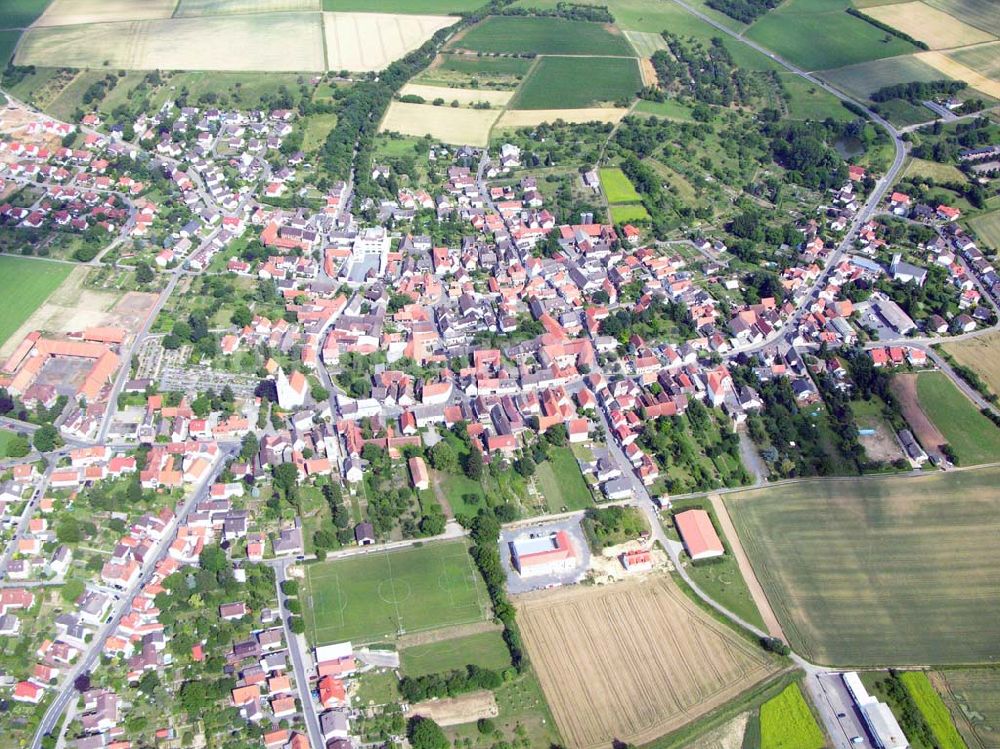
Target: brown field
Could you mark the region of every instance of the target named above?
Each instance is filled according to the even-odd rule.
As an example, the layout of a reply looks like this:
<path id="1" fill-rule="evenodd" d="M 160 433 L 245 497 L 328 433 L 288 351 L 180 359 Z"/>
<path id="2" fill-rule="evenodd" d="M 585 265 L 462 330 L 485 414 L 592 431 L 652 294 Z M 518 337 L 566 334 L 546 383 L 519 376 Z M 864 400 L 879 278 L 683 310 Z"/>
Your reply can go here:
<path id="1" fill-rule="evenodd" d="M 53 0 L 42 15 L 35 21 L 34 26 L 54 26 L 140 20 L 163 19 L 170 18 L 177 4 L 176 0 Z"/>
<path id="2" fill-rule="evenodd" d="M 483 110 L 455 108 L 448 106 L 434 106 L 430 104 L 413 104 L 394 101 L 390 106 L 380 126 L 380 131 L 387 131 L 420 137 L 427 135 L 444 142 L 456 145 L 484 146 L 488 144 L 491 129 L 500 114 L 499 110 Z"/>
<path id="3" fill-rule="evenodd" d="M 448 726 L 474 722 L 481 718 L 496 718 L 499 712 L 494 694 L 490 691 L 482 690 L 452 698 L 436 699 L 415 704 L 406 712 L 406 717 L 420 716 L 426 718 L 430 718 L 442 726 Z"/>
<path id="4" fill-rule="evenodd" d="M 646 743 L 689 722 L 724 703 L 773 672 L 776 666 L 760 651 L 696 608 L 667 577 L 649 577 L 644 580 L 597 587 L 579 587 L 527 595 L 517 602 L 526 647 L 566 745 L 575 749 L 606 747 L 614 740 L 638 744 Z"/>
<path id="5" fill-rule="evenodd" d="M 1000 81 L 993 80 L 937 51 L 929 51 L 916 54 L 914 58 L 930 65 L 948 77 L 965 81 L 969 86 L 982 92 L 994 98 L 1000 99 Z"/>
<path id="6" fill-rule="evenodd" d="M 438 30 L 455 24 L 458 19 L 454 17 L 422 15 L 339 12 L 322 13 L 327 53 L 327 62 L 329 70 L 370 71 L 379 71 L 411 51 L 419 47 Z"/>
<path id="7" fill-rule="evenodd" d="M 916 386 L 918 374 L 900 374 L 891 378 L 891 390 L 899 401 L 902 412 L 914 435 L 927 452 L 937 452 L 937 446 L 948 443 L 943 435 L 923 411 L 919 403 Z"/>
<path id="8" fill-rule="evenodd" d="M 996 332 L 959 342 L 946 344 L 943 348 L 960 363 L 976 371 L 994 393 L 1000 394 L 1000 333 Z"/>
<path id="9" fill-rule="evenodd" d="M 576 109 L 526 110 L 506 110 L 495 125 L 499 128 L 511 128 L 530 127 L 559 120 L 569 123 L 581 123 L 592 122 L 617 123 L 630 111 L 624 108 L 580 108 Z"/>
<path id="10" fill-rule="evenodd" d="M 502 91 L 481 89 L 453 88 L 413 83 L 408 83 L 399 91 L 400 95 L 414 95 L 422 97 L 429 103 L 438 98 L 443 98 L 447 105 L 456 100 L 463 106 L 470 106 L 477 103 L 487 102 L 493 107 L 502 108 L 514 95 L 514 91 Z"/>
<path id="11" fill-rule="evenodd" d="M 945 49 L 995 40 L 993 35 L 966 24 L 946 13 L 917 0 L 915 1 L 869 8 L 864 12 L 890 26 L 926 43 L 933 49 Z"/>

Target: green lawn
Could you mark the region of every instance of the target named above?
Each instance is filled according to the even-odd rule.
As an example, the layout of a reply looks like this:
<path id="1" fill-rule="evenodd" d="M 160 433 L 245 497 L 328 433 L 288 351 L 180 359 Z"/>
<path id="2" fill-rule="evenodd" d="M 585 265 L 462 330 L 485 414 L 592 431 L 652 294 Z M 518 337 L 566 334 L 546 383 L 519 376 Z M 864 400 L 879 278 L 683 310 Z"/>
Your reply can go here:
<path id="1" fill-rule="evenodd" d="M 766 702 L 760 707 L 760 727 L 761 749 L 821 749 L 826 744 L 824 735 L 803 696 L 799 684 L 793 683 L 777 696 Z"/>
<path id="2" fill-rule="evenodd" d="M 324 145 L 330 132 L 336 125 L 338 119 L 336 113 L 310 115 L 306 120 L 302 147 L 303 153 L 311 153 Z"/>
<path id="3" fill-rule="evenodd" d="M 5 0 L 0 6 L 0 29 L 16 29 L 28 27 L 40 16 L 51 0 Z"/>
<path id="4" fill-rule="evenodd" d="M 1000 546 L 994 542 L 1000 532 L 1000 469 L 987 469 L 933 474 L 916 478 L 886 477 L 811 481 L 726 495 L 726 503 L 747 554 L 791 645 L 808 659 L 818 663 L 857 666 L 902 663 L 964 664 L 996 661 L 1000 654 L 995 624 L 1000 618 Z"/>
<path id="5" fill-rule="evenodd" d="M 668 119 L 688 122 L 693 121 L 691 108 L 681 103 L 674 99 L 668 99 L 663 102 L 657 102 L 645 100 L 641 100 L 635 105 L 634 112 L 637 113 L 652 115 Z"/>
<path id="6" fill-rule="evenodd" d="M 546 54 L 635 56 L 634 51 L 624 35 L 612 33 L 603 24 L 546 17 L 491 16 L 472 28 L 459 40 L 453 43 L 454 47 L 487 53 L 527 53 Z M 587 61 L 583 69 L 588 69 L 591 61 Z"/>
<path id="7" fill-rule="evenodd" d="M 629 179 L 620 168 L 603 168 L 599 169 L 601 183 L 609 203 L 628 203 L 641 201 L 641 197 Z"/>
<path id="8" fill-rule="evenodd" d="M 617 102 L 621 100 L 632 101 L 642 86 L 641 78 L 637 61 L 632 58 L 543 57 L 524 81 L 509 105 L 511 109 L 545 109 L 582 108 Z"/>
<path id="9" fill-rule="evenodd" d="M 921 373 L 917 379 L 917 390 L 920 406 L 930 419 L 939 429 L 958 456 L 961 465 L 966 466 L 997 461 L 1000 456 L 1000 428 L 977 410 L 973 403 L 966 398 L 945 374 L 940 372 Z"/>
<path id="10" fill-rule="evenodd" d="M 581 473 L 579 466 L 569 447 L 550 448 L 549 459 L 538 466 L 536 476 L 538 486 L 545 499 L 550 512 L 558 512 L 585 509 L 593 506 L 592 496 Z"/>
<path id="11" fill-rule="evenodd" d="M 469 664 L 496 670 L 501 670 L 510 666 L 510 654 L 499 630 L 494 630 L 437 642 L 404 648 L 401 653 L 401 666 L 404 674 L 412 677 L 450 670 L 463 668 Z"/>
<path id="12" fill-rule="evenodd" d="M 611 219 L 614 224 L 648 221 L 650 217 L 645 207 L 640 204 L 634 204 L 630 205 L 610 205 Z"/>
<path id="13" fill-rule="evenodd" d="M 966 745 L 959 733 L 951 716 L 940 696 L 929 681 L 927 674 L 920 672 L 905 672 L 900 678 L 933 733 L 938 749 L 967 749 Z"/>
<path id="14" fill-rule="evenodd" d="M 480 576 L 473 564 L 465 541 L 430 544 L 392 552 L 379 552 L 341 560 L 332 560 L 307 566 L 305 606 L 307 632 L 312 642 L 319 644 L 347 640 L 374 641 L 391 638 L 403 631 L 416 632 L 444 626 L 483 621 L 489 614 L 488 599 Z"/>
<path id="15" fill-rule="evenodd" d="M 16 436 L 14 432 L 0 428 L 0 457 L 7 457 L 8 455 L 7 451 L 10 443 Z"/>
<path id="16" fill-rule="evenodd" d="M 811 120 L 824 120 L 828 118 L 841 121 L 846 121 L 856 117 L 846 109 L 836 97 L 799 76 L 788 72 L 778 74 L 780 79 L 789 96 L 786 105 L 788 109 L 788 116 L 793 119 Z"/>
<path id="17" fill-rule="evenodd" d="M 0 255 L 0 346 L 10 337 L 67 277 L 74 266 L 70 264 Z"/>
<path id="18" fill-rule="evenodd" d="M 474 10 L 482 6 L 481 0 L 323 0 L 323 7 L 324 11 L 397 13 L 408 14 L 441 15 L 455 14 Z"/>
<path id="19" fill-rule="evenodd" d="M 791 0 L 766 14 L 748 29 L 747 36 L 793 63 L 809 71 L 829 69 L 880 58 L 913 53 L 919 50 L 916 46 L 884 31 L 867 22 L 845 13 L 850 4 L 849 0 Z"/>

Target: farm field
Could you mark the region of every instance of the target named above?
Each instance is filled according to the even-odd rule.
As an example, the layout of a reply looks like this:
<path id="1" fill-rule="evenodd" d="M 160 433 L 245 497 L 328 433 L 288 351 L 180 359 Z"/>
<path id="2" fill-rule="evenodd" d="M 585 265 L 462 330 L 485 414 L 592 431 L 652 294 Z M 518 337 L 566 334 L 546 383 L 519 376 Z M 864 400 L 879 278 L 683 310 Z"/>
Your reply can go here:
<path id="1" fill-rule="evenodd" d="M 981 214 L 969 220 L 969 224 L 979 238 L 986 245 L 996 250 L 1000 250 L 1000 208 L 986 213 Z"/>
<path id="2" fill-rule="evenodd" d="M 520 87 L 511 105 L 519 109 L 582 108 L 634 98 L 643 85 L 637 60 L 633 58 L 608 58 L 542 57 Z"/>
<path id="3" fill-rule="evenodd" d="M 181 0 L 174 13 L 174 17 L 181 17 L 238 13 L 269 12 L 309 11 L 321 11 L 321 0 L 262 0 L 207 0 Z"/>
<path id="4" fill-rule="evenodd" d="M 875 91 L 885 86 L 903 82 L 917 81 L 928 82 L 947 78 L 939 70 L 921 61 L 911 54 L 850 65 L 822 72 L 821 77 L 857 98 L 866 99 Z"/>
<path id="5" fill-rule="evenodd" d="M 35 21 L 44 10 L 50 0 L 5 0 L 0 11 L 0 29 L 12 29 L 25 28 Z"/>
<path id="6" fill-rule="evenodd" d="M 962 22 L 950 15 L 919 0 L 869 8 L 865 9 L 866 14 L 926 44 L 932 49 L 947 49 L 996 40 L 995 36 Z"/>
<path id="7" fill-rule="evenodd" d="M 996 12 L 996 6 L 994 0 L 926 0 L 927 4 L 939 9 L 971 25 L 1000 36 L 1000 19 Z"/>
<path id="8" fill-rule="evenodd" d="M 1000 470 L 991 468 L 907 478 L 887 477 L 830 481 L 819 480 L 728 495 L 725 502 L 758 578 L 792 646 L 814 662 L 847 666 L 892 663 L 977 663 L 997 658 L 1000 647 L 993 627 L 1000 613 L 1000 599 L 994 594 L 1000 582 L 1000 548 L 990 541 L 1000 530 Z"/>
<path id="9" fill-rule="evenodd" d="M 6 68 L 14 53 L 18 41 L 21 35 L 21 31 L 11 30 L 0 30 L 0 67 Z"/>
<path id="10" fill-rule="evenodd" d="M 900 679 L 930 728 L 935 740 L 935 745 L 941 749 L 967 749 L 957 730 L 948 709 L 924 672 L 902 672 Z"/>
<path id="11" fill-rule="evenodd" d="M 1000 42 L 985 44 L 948 51 L 948 56 L 957 62 L 981 73 L 985 76 L 995 81 L 1000 79 Z"/>
<path id="12" fill-rule="evenodd" d="M 545 17 L 491 16 L 469 30 L 458 39 L 452 42 L 451 47 L 486 53 L 534 53 L 542 55 L 607 55 L 634 56 L 634 51 L 626 38 L 613 27 L 591 22 Z"/>
<path id="13" fill-rule="evenodd" d="M 627 177 L 620 168 L 601 168 L 599 172 L 601 184 L 609 203 L 626 203 L 640 201 L 641 197 Z"/>
<path id="14" fill-rule="evenodd" d="M 780 80 L 791 98 L 786 102 L 789 118 L 805 120 L 823 120 L 830 118 L 835 120 L 846 121 L 854 116 L 846 109 L 836 97 L 799 76 L 789 72 L 778 73 Z"/>
<path id="15" fill-rule="evenodd" d="M 583 509 L 593 506 L 592 495 L 582 475 L 572 451 L 567 447 L 550 449 L 550 459 L 538 465 L 536 476 L 538 487 L 545 498 L 549 511 L 553 513 Z"/>
<path id="16" fill-rule="evenodd" d="M 953 356 L 957 362 L 974 370 L 986 383 L 993 392 L 1000 394 L 1000 333 L 995 332 L 979 337 L 952 343 L 945 344 L 944 348 L 947 353 Z"/>
<path id="17" fill-rule="evenodd" d="M 526 110 L 508 109 L 500 117 L 495 126 L 497 129 L 527 127 L 553 122 L 560 120 L 570 123 L 600 122 L 607 123 L 616 123 L 625 117 L 629 110 L 625 108 L 580 108 L 578 109 L 548 109 Z"/>
<path id="18" fill-rule="evenodd" d="M 408 647 L 401 650 L 401 663 L 403 674 L 412 677 L 462 668 L 469 664 L 496 670 L 502 670 L 510 666 L 510 654 L 499 630 L 492 630 L 452 639 Z"/>
<path id="19" fill-rule="evenodd" d="M 797 682 L 784 689 L 780 694 L 764 703 L 760 709 L 760 727 L 761 749 L 822 749 L 825 744 L 825 738 L 814 717 Z"/>
<path id="20" fill-rule="evenodd" d="M 873 25 L 846 13 L 850 0 L 791 0 L 761 18 L 746 31 L 748 37 L 807 70 L 823 70 L 885 57 L 911 53 L 918 49 L 915 45 L 892 36 L 886 41 L 887 34 Z"/>
<path id="21" fill-rule="evenodd" d="M 917 375 L 917 393 L 921 408 L 941 432 L 958 456 L 963 466 L 995 462 L 1000 454 L 1000 428 L 979 412 L 943 372 L 930 372 Z"/>
<path id="22" fill-rule="evenodd" d="M 774 671 L 776 667 L 766 655 L 696 608 L 668 578 L 660 577 L 593 588 L 580 587 L 530 594 L 517 602 L 525 644 L 566 746 L 581 749 L 609 746 L 613 739 L 636 744 L 646 743 L 716 708 Z"/>
<path id="23" fill-rule="evenodd" d="M 392 638 L 402 631 L 415 632 L 451 625 L 484 621 L 488 614 L 488 597 L 463 540 L 410 548 L 400 551 L 379 553 L 309 565 L 306 578 L 306 627 L 311 641 L 318 644 L 348 640 L 372 641 Z"/>
<path id="24" fill-rule="evenodd" d="M 326 51 L 326 63 L 330 70 L 369 71 L 379 71 L 411 51 L 419 47 L 437 31 L 454 24 L 458 19 L 448 16 L 337 12 L 322 14 Z"/>
<path id="25" fill-rule="evenodd" d="M 945 53 L 936 51 L 918 53 L 917 58 L 935 68 L 947 78 L 951 78 L 967 82 L 969 86 L 995 99 L 1000 99 L 1000 81 L 988 77 L 979 71 L 962 63 Z"/>
<path id="26" fill-rule="evenodd" d="M 530 59 L 511 57 L 482 57 L 450 54 L 441 56 L 440 68 L 447 70 L 472 75 L 488 76 L 523 76 L 529 71 L 533 63 Z"/>
<path id="27" fill-rule="evenodd" d="M 641 31 L 626 31 L 625 35 L 631 43 L 637 54 L 641 57 L 651 57 L 656 51 L 669 49 L 666 42 L 660 33 Z"/>
<path id="28" fill-rule="evenodd" d="M 955 166 L 911 157 L 904 170 L 903 177 L 930 178 L 938 182 L 956 182 L 963 183 L 967 182 L 967 176 Z"/>
<path id="29" fill-rule="evenodd" d="M 478 103 L 487 103 L 493 106 L 503 108 L 514 94 L 510 91 L 497 91 L 485 89 L 474 89 L 452 88 L 412 83 L 407 83 L 399 92 L 400 96 L 410 95 L 421 96 L 428 104 L 439 98 L 443 98 L 447 106 L 457 100 L 462 106 L 468 106 Z"/>
<path id="30" fill-rule="evenodd" d="M 328 11 L 427 14 L 439 15 L 457 13 L 478 9 L 482 4 L 481 0 L 322 0 L 324 10 Z"/>
<path id="31" fill-rule="evenodd" d="M 74 266 L 70 264 L 20 258 L 0 254 L 0 346 L 6 343 L 8 339 L 68 276 Z"/>
<path id="32" fill-rule="evenodd" d="M 662 117 L 668 119 L 688 122 L 693 121 L 692 112 L 691 108 L 680 103 L 673 99 L 668 99 L 663 102 L 656 102 L 645 100 L 638 101 L 633 110 L 636 114 L 644 114 Z"/>
<path id="33" fill-rule="evenodd" d="M 17 64 L 52 65 L 97 68 L 195 70 L 235 70 L 288 71 L 324 70 L 322 17 L 317 13 L 269 13 L 142 21 L 114 22 L 32 29 L 26 32 L 16 55 Z"/>
<path id="34" fill-rule="evenodd" d="M 497 110 L 454 109 L 447 106 L 434 106 L 430 104 L 412 104 L 394 101 L 390 106 L 380 126 L 380 131 L 384 132 L 391 131 L 419 137 L 429 135 L 444 142 L 457 145 L 484 146 L 488 144 L 491 129 L 500 114 Z"/>
<path id="35" fill-rule="evenodd" d="M 932 674 L 932 680 L 942 693 L 944 701 L 954 717 L 960 733 L 970 749 L 998 749 L 1000 745 L 1000 669 L 994 668 L 946 670 Z"/>
<path id="36" fill-rule="evenodd" d="M 650 217 L 646 208 L 640 204 L 627 204 L 625 205 L 611 205 L 609 209 L 611 214 L 611 221 L 616 224 L 634 222 L 648 221 Z"/>
<path id="37" fill-rule="evenodd" d="M 36 22 L 35 26 L 52 26 L 160 19 L 170 18 L 177 4 L 176 0 L 145 0 L 138 2 L 131 0 L 53 0 Z"/>

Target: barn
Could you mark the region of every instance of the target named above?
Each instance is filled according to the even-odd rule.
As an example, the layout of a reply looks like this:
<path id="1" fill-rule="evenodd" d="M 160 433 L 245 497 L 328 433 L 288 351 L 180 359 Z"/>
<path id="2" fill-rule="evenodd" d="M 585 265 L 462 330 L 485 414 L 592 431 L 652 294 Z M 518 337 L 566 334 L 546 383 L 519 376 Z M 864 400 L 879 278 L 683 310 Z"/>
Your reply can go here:
<path id="1" fill-rule="evenodd" d="M 577 554 L 569 535 L 564 529 L 545 535 L 523 535 L 510 542 L 512 564 L 522 577 L 559 573 L 572 569 L 577 564 Z"/>
<path id="2" fill-rule="evenodd" d="M 705 510 L 697 509 L 692 509 L 674 515 L 674 521 L 686 549 L 692 560 L 698 560 L 716 557 L 724 554 L 724 547 L 716 532 L 710 517 Z"/>

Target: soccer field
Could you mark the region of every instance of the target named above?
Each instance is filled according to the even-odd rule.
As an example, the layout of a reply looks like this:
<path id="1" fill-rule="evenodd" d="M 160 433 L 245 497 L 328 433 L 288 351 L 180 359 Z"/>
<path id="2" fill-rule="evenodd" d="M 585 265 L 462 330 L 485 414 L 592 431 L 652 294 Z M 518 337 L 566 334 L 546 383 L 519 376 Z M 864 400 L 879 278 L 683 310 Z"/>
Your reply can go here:
<path id="1" fill-rule="evenodd" d="M 995 623 L 1000 620 L 1000 548 L 995 542 L 1000 529 L 1000 469 L 987 468 L 921 477 L 810 481 L 729 495 L 726 502 L 744 547 L 792 646 L 811 661 L 834 665 L 961 664 L 995 662 L 1000 655 Z"/>
<path id="2" fill-rule="evenodd" d="M 0 347 L 66 278 L 74 266 L 70 264 L 20 258 L 6 255 L 0 255 Z"/>
<path id="3" fill-rule="evenodd" d="M 464 541 L 453 541 L 389 552 L 378 552 L 342 560 L 334 560 L 307 566 L 305 612 L 308 636 L 315 645 L 348 640 L 367 642 L 393 638 L 399 634 L 485 620 L 489 614 L 488 596 Z"/>

